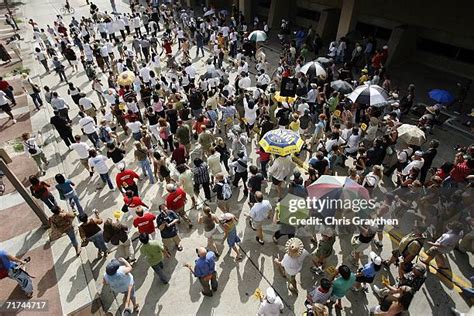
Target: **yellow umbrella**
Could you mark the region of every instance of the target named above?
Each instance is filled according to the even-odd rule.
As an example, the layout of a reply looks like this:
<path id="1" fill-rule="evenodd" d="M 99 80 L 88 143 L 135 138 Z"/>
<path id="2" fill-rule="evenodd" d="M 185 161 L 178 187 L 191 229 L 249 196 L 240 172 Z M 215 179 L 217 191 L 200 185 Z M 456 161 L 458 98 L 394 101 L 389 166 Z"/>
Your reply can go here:
<path id="1" fill-rule="evenodd" d="M 261 138 L 259 144 L 265 152 L 272 154 L 276 154 L 281 156 L 285 156 L 291 154 L 300 152 L 304 142 L 301 138 L 299 134 L 290 130 L 284 129 L 276 129 L 268 132 Z"/>
<path id="2" fill-rule="evenodd" d="M 119 75 L 117 80 L 117 84 L 121 86 L 128 86 L 132 85 L 135 79 L 135 76 L 133 72 L 129 71 L 124 71 Z"/>
<path id="3" fill-rule="evenodd" d="M 273 97 L 273 99 L 276 101 L 281 103 L 282 102 L 293 103 L 297 100 L 296 99 L 295 97 L 288 97 L 280 96 L 280 91 L 276 91 Z"/>

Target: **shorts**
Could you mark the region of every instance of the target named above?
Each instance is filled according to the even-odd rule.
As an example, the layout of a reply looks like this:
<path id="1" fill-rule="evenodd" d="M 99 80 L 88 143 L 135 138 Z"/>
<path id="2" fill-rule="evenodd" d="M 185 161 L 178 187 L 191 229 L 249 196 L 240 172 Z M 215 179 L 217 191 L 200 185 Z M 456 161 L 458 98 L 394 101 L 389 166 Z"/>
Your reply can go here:
<path id="1" fill-rule="evenodd" d="M 96 109 L 92 107 L 88 109 L 87 109 L 83 112 L 86 112 L 84 113 L 91 117 L 95 117 L 97 113 Z"/>
<path id="2" fill-rule="evenodd" d="M 130 299 L 133 301 L 137 300 L 136 299 L 135 292 L 135 288 L 133 285 L 132 288 L 130 292 Z M 128 291 L 124 292 L 120 292 L 123 294 L 126 296 L 127 296 L 128 292 Z"/>
<path id="3" fill-rule="evenodd" d="M 281 181 L 272 176 L 272 183 L 277 186 L 281 184 L 283 181 Z"/>
<path id="4" fill-rule="evenodd" d="M 217 229 L 217 224 L 212 230 L 204 232 L 204 236 L 209 239 L 210 238 L 218 232 Z"/>
<path id="5" fill-rule="evenodd" d="M 165 248 L 170 249 L 171 249 L 179 244 L 181 240 L 179 236 L 180 235 L 178 235 L 168 238 L 162 238 L 162 241 Z"/>
<path id="6" fill-rule="evenodd" d="M 12 109 L 11 108 L 9 104 L 7 103 L 5 104 L 0 106 L 0 109 L 1 107 L 2 111 L 7 112 L 11 112 Z"/>
<path id="7" fill-rule="evenodd" d="M 317 247 L 315 251 L 312 254 L 313 257 L 320 258 L 328 258 L 332 253 L 332 249 L 324 249 L 320 247 Z"/>
<path id="8" fill-rule="evenodd" d="M 88 158 L 84 158 L 86 159 L 80 159 L 80 163 L 85 167 L 83 168 L 89 169 Z"/>
<path id="9" fill-rule="evenodd" d="M 356 252 L 360 252 L 360 253 L 369 248 L 370 244 L 371 243 L 360 243 L 355 249 Z"/>
<path id="10" fill-rule="evenodd" d="M 263 227 L 264 221 L 256 221 L 252 220 L 253 227 L 256 229 L 261 229 Z"/>
<path id="11" fill-rule="evenodd" d="M 427 255 L 431 257 L 435 257 L 443 254 L 439 249 L 438 247 L 432 246 L 434 247 L 430 247 L 426 252 Z"/>
<path id="12" fill-rule="evenodd" d="M 374 279 L 374 277 L 361 276 L 357 276 L 356 278 L 356 282 L 363 283 L 372 283 Z"/>

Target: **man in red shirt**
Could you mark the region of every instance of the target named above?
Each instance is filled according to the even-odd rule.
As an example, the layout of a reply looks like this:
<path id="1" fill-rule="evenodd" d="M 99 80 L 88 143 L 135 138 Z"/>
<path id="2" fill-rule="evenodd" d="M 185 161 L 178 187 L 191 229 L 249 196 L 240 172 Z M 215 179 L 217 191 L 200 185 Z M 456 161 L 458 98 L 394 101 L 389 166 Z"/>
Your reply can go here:
<path id="1" fill-rule="evenodd" d="M 179 143 L 180 142 L 174 142 L 174 146 L 175 148 L 172 154 L 171 159 L 172 163 L 173 161 L 175 162 L 177 166 L 181 164 L 185 164 L 186 162 L 186 154 L 187 156 L 186 150 L 184 145 Z"/>
<path id="2" fill-rule="evenodd" d="M 182 218 L 188 223 L 190 230 L 193 226 L 191 222 L 185 211 L 185 206 L 187 198 L 186 199 L 186 194 L 183 189 L 172 183 L 166 184 L 166 190 L 168 191 L 168 195 L 166 198 L 166 204 L 167 208 L 174 211 Z"/>
<path id="3" fill-rule="evenodd" d="M 129 169 L 125 169 L 125 164 L 121 162 L 117 166 L 120 171 L 116 176 L 116 182 L 117 186 L 120 191 L 126 190 L 130 190 L 132 191 L 134 196 L 139 196 L 137 184 L 135 183 L 134 179 L 140 179 L 138 174 L 133 171 L 134 170 Z"/>
<path id="4" fill-rule="evenodd" d="M 6 94 L 7 98 L 11 101 L 13 106 L 17 105 L 16 104 L 16 101 L 14 97 L 13 90 L 14 89 L 10 86 L 9 82 L 0 77 L 0 90 L 4 92 Z"/>
<path id="5" fill-rule="evenodd" d="M 460 152 L 456 154 L 455 163 L 453 167 L 450 172 L 450 175 L 451 181 L 455 183 L 454 185 L 457 186 L 457 184 L 465 181 L 466 177 L 470 175 L 471 171 L 471 167 L 472 163 L 468 163 L 470 162 L 464 158 L 463 153 Z"/>
<path id="6" fill-rule="evenodd" d="M 149 207 L 143 202 L 139 196 L 135 196 L 133 191 L 129 190 L 127 190 L 123 200 L 129 211 L 139 211 L 143 208 L 140 207 L 142 206 L 148 209 Z"/>
<path id="7" fill-rule="evenodd" d="M 133 226 L 138 228 L 139 233 L 145 233 L 151 236 L 152 239 L 155 239 L 156 232 L 155 229 L 155 223 L 154 223 L 156 216 L 153 214 L 149 212 L 143 212 L 143 208 L 141 210 L 136 212 L 136 216 L 133 221 Z"/>

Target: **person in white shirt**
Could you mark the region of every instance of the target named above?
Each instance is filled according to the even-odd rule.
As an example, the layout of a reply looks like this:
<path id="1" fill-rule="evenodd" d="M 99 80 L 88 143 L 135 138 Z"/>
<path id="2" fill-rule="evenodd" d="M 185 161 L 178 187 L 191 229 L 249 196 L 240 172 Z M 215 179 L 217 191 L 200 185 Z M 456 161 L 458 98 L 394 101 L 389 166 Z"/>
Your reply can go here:
<path id="1" fill-rule="evenodd" d="M 150 75 L 151 69 L 145 64 L 147 63 L 142 63 L 142 67 L 139 72 L 140 76 L 142 79 L 143 83 L 147 84 L 148 83 L 150 82 Z"/>
<path id="2" fill-rule="evenodd" d="M 251 87 L 251 80 L 247 73 L 242 71 L 240 80 L 238 81 L 238 85 L 239 89 L 244 90 L 245 90 Z"/>
<path id="3" fill-rule="evenodd" d="M 37 143 L 39 136 L 38 134 L 31 137 L 30 133 L 23 133 L 21 136 L 25 153 L 25 155 L 30 156 L 34 160 L 42 174 L 45 175 L 45 169 L 49 164 L 48 160 L 47 160 L 43 151 Z"/>
<path id="4" fill-rule="evenodd" d="M 102 155 L 97 154 L 97 151 L 94 149 L 90 149 L 89 152 L 89 157 L 88 163 L 91 170 L 91 172 L 97 171 L 101 179 L 104 183 L 108 185 L 111 191 L 114 191 L 115 189 L 110 178 L 108 171 L 109 171 L 109 167 L 107 166 L 106 162 L 108 158 Z M 99 187 L 96 189 L 100 190 L 104 187 Z"/>
<path id="5" fill-rule="evenodd" d="M 89 157 L 89 150 L 92 148 L 86 143 L 81 141 L 81 136 L 79 135 L 74 135 L 75 143 L 71 144 L 70 147 L 71 148 L 76 151 L 79 157 L 80 161 L 80 162 L 87 171 L 89 171 L 91 177 L 93 174 L 90 168 L 88 163 Z"/>
<path id="6" fill-rule="evenodd" d="M 416 151 L 413 156 L 412 159 L 412 161 L 405 166 L 402 170 L 401 174 L 405 177 L 409 175 L 410 171 L 415 167 L 416 167 L 421 170 L 421 167 L 422 169 L 424 163 L 424 159 L 422 158 L 423 154 L 423 152 L 421 151 Z"/>
<path id="7" fill-rule="evenodd" d="M 99 149 L 100 147 L 100 142 L 99 137 L 97 133 L 97 127 L 95 122 L 93 118 L 87 115 L 83 112 L 79 112 L 79 116 L 81 117 L 79 121 L 79 124 L 82 130 L 93 144 L 95 148 Z"/>
<path id="8" fill-rule="evenodd" d="M 259 73 L 260 73 L 258 77 L 257 78 L 257 82 L 256 86 L 261 89 L 265 91 L 269 84 L 270 84 L 271 80 L 268 74 L 266 74 L 264 69 L 260 69 Z"/>
<path id="9" fill-rule="evenodd" d="M 311 113 L 314 113 L 315 109 L 316 101 L 319 94 L 317 89 L 317 85 L 316 83 L 312 83 L 310 84 L 311 88 L 307 94 L 306 101 L 308 104 L 310 108 Z"/>
<path id="10" fill-rule="evenodd" d="M 258 243 L 262 245 L 264 244 L 263 235 L 263 225 L 265 221 L 271 218 L 273 208 L 269 200 L 263 200 L 263 193 L 258 190 L 255 194 L 256 203 L 251 207 L 249 216 L 251 223 L 251 227 L 256 230 L 256 239 Z"/>
<path id="11" fill-rule="evenodd" d="M 284 305 L 280 297 L 277 295 L 272 287 L 267 288 L 265 297 L 261 298 L 260 306 L 257 312 L 257 316 L 279 316 L 283 311 Z"/>
<path id="12" fill-rule="evenodd" d="M 285 247 L 286 253 L 281 261 L 276 258 L 274 261 L 282 270 L 286 276 L 288 283 L 288 289 L 293 292 L 298 293 L 297 285 L 296 280 L 296 275 L 301 271 L 305 259 L 309 254 L 304 248 L 303 242 L 298 238 L 293 237 L 287 241 Z"/>
<path id="13" fill-rule="evenodd" d="M 273 185 L 275 185 L 277 190 L 277 194 L 280 200 L 282 197 L 282 185 L 287 177 L 294 171 L 295 165 L 290 155 L 285 156 L 278 156 L 268 170 L 268 172 L 272 177 L 272 181 Z"/>
<path id="14" fill-rule="evenodd" d="M 251 130 L 252 130 L 257 118 L 257 112 L 258 108 L 255 104 L 253 100 L 247 100 L 247 96 L 243 98 L 244 111 L 245 111 L 244 115 L 245 119 L 247 122 L 247 132 L 249 135 Z"/>
<path id="15" fill-rule="evenodd" d="M 97 109 L 92 100 L 88 97 L 87 97 L 85 93 L 80 93 L 81 98 L 79 100 L 79 106 L 82 112 L 83 112 L 88 116 L 92 117 L 93 118 L 95 123 L 97 124 Z"/>
<path id="16" fill-rule="evenodd" d="M 51 101 L 51 105 L 53 109 L 59 112 L 59 115 L 65 119 L 69 122 L 71 122 L 71 121 L 68 115 L 69 107 L 66 103 L 64 99 L 60 97 L 59 96 L 57 92 L 53 92 L 52 95 Z"/>
<path id="17" fill-rule="evenodd" d="M 351 134 L 347 139 L 346 141 L 345 154 L 351 156 L 355 156 L 359 147 L 359 143 L 361 138 L 361 134 L 359 128 L 355 127 L 354 127 Z"/>
<path id="18" fill-rule="evenodd" d="M 189 76 L 191 82 L 194 83 L 194 82 L 196 75 L 196 71 L 195 67 L 191 64 L 189 64 L 185 69 L 186 74 Z"/>
<path id="19" fill-rule="evenodd" d="M 131 121 L 126 124 L 126 125 L 132 132 L 132 136 L 136 141 L 140 141 L 140 140 L 142 136 L 141 131 L 141 127 L 142 125 L 140 121 L 136 120 L 131 120 Z"/>

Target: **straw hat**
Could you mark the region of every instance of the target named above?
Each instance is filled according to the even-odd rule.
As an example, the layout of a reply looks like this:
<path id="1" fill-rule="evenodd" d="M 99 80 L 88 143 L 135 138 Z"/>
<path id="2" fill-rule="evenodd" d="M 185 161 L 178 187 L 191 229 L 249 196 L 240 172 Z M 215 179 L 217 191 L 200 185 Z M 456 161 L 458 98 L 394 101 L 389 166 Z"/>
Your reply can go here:
<path id="1" fill-rule="evenodd" d="M 295 238 L 295 237 L 288 240 L 285 245 L 285 252 L 291 257 L 298 257 L 302 254 L 304 249 L 304 245 L 302 241 L 298 238 Z"/>

